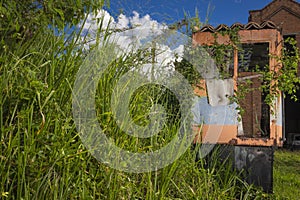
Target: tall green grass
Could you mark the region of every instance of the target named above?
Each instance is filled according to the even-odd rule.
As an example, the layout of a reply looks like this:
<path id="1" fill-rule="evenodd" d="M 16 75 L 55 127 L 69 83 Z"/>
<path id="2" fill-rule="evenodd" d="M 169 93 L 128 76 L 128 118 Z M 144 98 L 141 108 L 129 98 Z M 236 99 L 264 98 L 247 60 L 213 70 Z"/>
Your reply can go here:
<path id="1" fill-rule="evenodd" d="M 262 193 L 243 182 L 236 173 L 232 172 L 230 166 L 213 167 L 209 169 L 203 168 L 202 161 L 195 162 L 196 150 L 189 150 L 171 165 L 157 171 L 137 174 L 124 172 L 113 169 L 95 159 L 82 144 L 76 129 L 72 116 L 72 89 L 76 74 L 86 54 L 79 44 L 79 35 L 73 34 L 66 40 L 64 36 L 55 36 L 52 32 L 42 31 L 31 39 L 17 44 L 15 50 L 1 52 L 0 73 L 1 94 L 0 99 L 0 137 L 1 141 L 0 150 L 0 197 L 4 199 L 253 199 L 262 197 Z M 109 136 L 118 140 L 118 144 L 131 151 L 149 151 L 167 144 L 172 138 L 177 130 L 177 111 L 168 100 L 175 98 L 164 93 L 160 96 L 160 88 L 156 86 L 148 86 L 137 91 L 132 99 L 132 115 L 139 124 L 147 123 L 147 107 L 150 103 L 149 98 L 164 105 L 170 111 L 169 120 L 159 137 L 145 141 L 123 135 L 121 139 L 118 135 L 120 131 L 114 121 L 108 108 L 109 102 L 108 98 L 115 80 L 116 70 L 125 72 L 129 70 L 133 58 L 129 57 L 125 60 L 119 60 L 112 70 L 108 70 L 105 76 L 99 83 L 97 97 L 98 114 L 99 120 L 106 129 Z"/>

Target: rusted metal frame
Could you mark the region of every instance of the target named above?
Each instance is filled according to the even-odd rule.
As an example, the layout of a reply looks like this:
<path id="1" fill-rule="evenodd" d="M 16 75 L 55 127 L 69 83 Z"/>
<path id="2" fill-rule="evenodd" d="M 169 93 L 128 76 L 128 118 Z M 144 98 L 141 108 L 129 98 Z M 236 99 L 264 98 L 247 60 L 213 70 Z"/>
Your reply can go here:
<path id="1" fill-rule="evenodd" d="M 278 56 L 280 56 L 281 48 L 281 36 L 279 32 L 275 29 L 265 29 L 261 30 L 245 30 L 239 31 L 240 41 L 242 43 L 269 43 L 269 52 L 270 56 L 269 63 L 269 70 L 277 71 L 279 69 L 280 65 L 277 60 Z M 268 139 L 262 138 L 240 138 L 242 137 L 237 138 L 237 144 L 246 145 L 255 145 L 270 146 L 277 145 L 281 146 L 282 140 L 281 142 L 280 134 L 282 137 L 282 132 L 280 128 L 276 125 L 276 121 L 272 120 L 270 123 L 270 135 Z M 280 105 L 281 93 L 278 91 L 279 96 L 277 100 L 274 104 L 275 110 L 272 111 L 276 114 L 278 108 Z M 276 84 L 274 82 L 270 84 Z"/>
<path id="2" fill-rule="evenodd" d="M 280 54 L 282 46 L 282 37 L 280 33 L 275 29 L 264 29 L 262 30 L 241 30 L 238 32 L 240 39 L 240 43 L 269 43 L 269 51 L 272 56 L 270 57 L 269 64 L 270 70 L 279 70 L 280 64 L 276 59 Z M 270 138 L 243 138 L 237 136 L 237 126 L 236 131 L 233 136 L 232 133 L 227 135 L 229 138 L 225 137 L 219 139 L 218 143 L 224 144 L 228 143 L 237 145 L 270 146 L 275 146 L 273 145 L 282 146 L 282 141 L 280 135 L 282 138 L 282 131 L 281 127 L 276 125 L 276 121 L 270 121 Z M 212 45 L 216 42 L 219 44 L 224 44 L 233 45 L 228 35 L 222 35 L 218 33 L 203 32 L 195 33 L 193 37 L 195 45 Z M 234 81 L 234 89 L 238 90 L 237 89 L 238 69 L 238 48 L 236 47 L 234 51 L 234 73 L 233 77 Z M 275 103 L 276 109 L 280 106 L 281 95 L 278 90 L 279 97 Z M 221 127 L 214 127 L 218 129 L 224 129 Z M 213 36 L 213 34 L 217 34 L 217 37 Z M 231 138 L 229 141 L 230 136 Z"/>

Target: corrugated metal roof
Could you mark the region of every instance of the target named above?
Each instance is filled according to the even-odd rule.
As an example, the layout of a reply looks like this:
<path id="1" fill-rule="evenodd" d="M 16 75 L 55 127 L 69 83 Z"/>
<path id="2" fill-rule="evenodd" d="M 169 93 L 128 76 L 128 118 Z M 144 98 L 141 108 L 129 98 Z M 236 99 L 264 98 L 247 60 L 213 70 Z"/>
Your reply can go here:
<path id="1" fill-rule="evenodd" d="M 232 29 L 237 28 L 240 30 L 252 30 L 269 29 L 278 29 L 274 22 L 270 21 L 264 21 L 263 23 L 259 24 L 255 22 L 250 22 L 244 25 L 240 23 L 235 23 L 231 26 L 230 27 L 224 24 L 221 24 L 216 27 L 214 27 L 211 25 L 207 25 L 203 26 L 199 31 L 196 32 L 213 32 L 211 33 L 228 30 Z"/>

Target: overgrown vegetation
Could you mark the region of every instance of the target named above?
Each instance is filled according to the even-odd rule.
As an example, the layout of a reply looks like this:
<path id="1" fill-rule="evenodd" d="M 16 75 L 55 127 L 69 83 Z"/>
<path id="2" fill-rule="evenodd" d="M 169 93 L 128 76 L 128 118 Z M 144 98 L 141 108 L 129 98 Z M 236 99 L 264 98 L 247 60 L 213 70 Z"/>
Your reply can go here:
<path id="1" fill-rule="evenodd" d="M 54 0 L 33 0 L 11 1 L 0 0 L 0 16 L 1 22 L 0 26 L 1 44 L 0 51 L 9 50 L 12 48 L 16 48 L 16 43 L 20 43 L 33 37 L 42 29 L 46 29 L 50 26 L 59 30 L 63 30 L 68 27 L 78 24 L 84 17 L 86 12 L 96 12 L 102 6 L 109 3 L 109 1 L 101 0 L 97 1 L 91 0 L 79 0 L 75 1 L 69 0 L 64 1 Z"/>
<path id="2" fill-rule="evenodd" d="M 2 198 L 15 199 L 147 199 L 205 199 L 209 198 L 218 199 L 253 196 L 253 191 L 236 176 L 228 171 L 227 178 L 223 180 L 223 172 L 226 168 L 207 170 L 199 167 L 199 163 L 195 163 L 195 154 L 191 151 L 187 152 L 178 160 L 171 165 L 159 171 L 139 174 L 131 174 L 115 170 L 98 161 L 89 154 L 81 142 L 72 119 L 71 106 L 71 93 L 76 73 L 83 59 L 81 48 L 74 48 L 77 38 L 75 34 L 72 40 L 65 42 L 63 37 L 54 36 L 51 32 L 44 32 L 27 41 L 15 51 L 2 52 L 1 71 L 1 153 L 0 173 L 1 179 L 0 193 Z M 144 151 L 152 146 L 143 146 L 138 139 L 124 141 L 127 149 L 133 151 Z M 141 91 L 137 91 L 135 98 L 146 96 L 151 97 L 151 90 L 141 87 Z M 163 139 L 158 141 L 160 145 L 164 145 L 172 135 L 173 128 L 169 127 Z M 99 91 L 109 93 L 110 87 L 99 85 Z M 116 125 L 111 125 L 110 134 L 118 133 Z M 108 121 L 107 115 L 99 115 L 101 121 Z M 107 75 L 114 78 L 114 72 L 110 71 Z M 134 105 L 140 106 L 139 100 L 134 100 Z M 119 64 L 120 71 L 127 63 Z M 165 101 L 164 98 L 156 98 L 160 101 Z M 118 138 L 121 142 L 123 138 Z"/>
<path id="3" fill-rule="evenodd" d="M 1 87 L 0 98 L 0 199 L 7 199 L 236 199 L 260 199 L 265 196 L 261 191 L 248 185 L 238 178 L 237 174 L 232 172 L 230 167 L 223 166 L 204 169 L 201 161 L 195 163 L 195 151 L 187 151 L 182 157 L 166 168 L 153 172 L 134 174 L 115 170 L 96 160 L 82 144 L 73 121 L 71 96 L 76 74 L 85 57 L 82 47 L 78 45 L 79 35 L 74 32 L 66 39 L 64 34 L 58 36 L 44 26 L 51 21 L 46 21 L 38 25 L 29 37 L 22 37 L 26 33 L 27 19 L 22 16 L 27 14 L 22 13 L 17 2 L 12 3 L 2 2 L 1 12 L 11 11 L 17 7 L 14 17 L 9 18 L 7 13 L 0 16 L 6 20 L 2 23 L 1 35 L 2 47 L 0 65 L 0 83 Z M 108 71 L 102 82 L 98 86 L 98 95 L 99 121 L 106 122 L 107 132 L 118 139 L 129 151 L 144 151 L 162 146 L 170 140 L 176 128 L 177 107 L 169 106 L 177 101 L 168 90 L 160 95 L 162 88 L 152 85 L 140 88 L 132 98 L 132 115 L 139 124 L 147 123 L 147 109 L 151 104 L 149 99 L 162 104 L 170 111 L 170 122 L 165 130 L 165 134 L 150 143 L 144 143 L 136 138 L 126 139 L 118 137 L 119 131 L 107 109 L 109 104 L 105 99 L 111 92 L 116 72 L 126 72 L 134 61 L 133 56 L 125 60 L 119 59 L 114 66 L 115 71 Z M 47 6 L 34 11 L 50 10 L 52 16 L 57 16 L 61 19 L 74 16 L 67 14 L 61 14 L 62 10 L 61 5 L 68 6 L 72 4 L 55 1 L 48 1 Z M 45 19 L 49 13 L 41 13 L 42 17 L 34 12 L 28 16 L 34 18 L 32 26 Z M 23 4 L 25 6 L 36 5 L 32 2 L 38 2 L 41 7 L 47 1 L 28 1 L 31 5 Z M 77 12 L 76 6 L 69 9 Z M 24 31 L 16 26 L 24 27 Z"/>

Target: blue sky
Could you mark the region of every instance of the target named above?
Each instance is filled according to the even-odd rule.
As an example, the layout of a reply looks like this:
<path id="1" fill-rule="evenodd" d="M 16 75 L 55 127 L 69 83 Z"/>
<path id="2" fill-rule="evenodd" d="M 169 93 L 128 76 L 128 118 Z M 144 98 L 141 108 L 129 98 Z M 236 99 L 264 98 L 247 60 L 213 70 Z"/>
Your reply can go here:
<path id="1" fill-rule="evenodd" d="M 141 16 L 148 14 L 152 17 L 151 18 L 160 22 L 172 23 L 173 22 L 178 21 L 183 18 L 185 12 L 191 16 L 195 16 L 195 9 L 197 8 L 200 15 L 201 21 L 204 21 L 207 15 L 209 9 L 209 16 L 208 20 L 211 25 L 225 24 L 230 25 L 236 22 L 247 23 L 248 19 L 248 11 L 260 9 L 268 4 L 273 0 L 111 0 L 109 12 L 110 12 L 112 16 L 117 16 L 121 11 L 127 16 L 131 16 L 133 11 L 137 11 Z"/>
<path id="2" fill-rule="evenodd" d="M 141 46 L 144 39 L 154 35 L 161 34 L 160 32 L 168 25 L 183 20 L 185 12 L 191 17 L 195 16 L 195 10 L 198 10 L 200 17 L 200 21 L 204 22 L 208 15 L 208 23 L 214 26 L 221 24 L 231 25 L 236 22 L 239 22 L 244 24 L 248 22 L 249 11 L 261 9 L 267 5 L 273 0 L 110 0 L 110 8 L 105 7 L 96 17 L 91 13 L 90 13 L 83 28 L 83 33 L 89 33 L 87 38 L 83 37 L 83 40 L 93 41 L 84 44 L 88 46 L 93 43 L 98 32 L 99 25 L 96 21 L 95 18 L 103 20 L 102 28 L 125 30 L 120 32 L 115 32 L 113 38 L 117 38 L 116 43 L 122 48 L 127 51 L 129 47 L 134 46 L 133 48 Z M 164 51 L 170 53 L 167 55 L 162 55 L 162 61 L 166 58 L 173 58 L 171 54 L 174 51 L 180 55 L 183 51 L 183 45 L 178 44 L 174 49 L 165 44 L 161 45 L 168 50 Z"/>
<path id="3" fill-rule="evenodd" d="M 165 22 L 168 24 L 173 22 L 178 21 L 183 18 L 185 12 L 191 16 L 195 16 L 195 9 L 197 8 L 200 15 L 201 21 L 204 21 L 206 17 L 209 9 L 209 23 L 214 26 L 223 23 L 229 25 L 231 25 L 236 22 L 247 23 L 249 10 L 255 10 L 260 9 L 268 4 L 273 0 L 111 0 L 109 12 L 115 17 L 122 11 L 126 16 L 131 16 L 133 11 L 137 11 L 141 16 L 148 14 L 152 17 L 151 18 L 160 22 Z"/>

